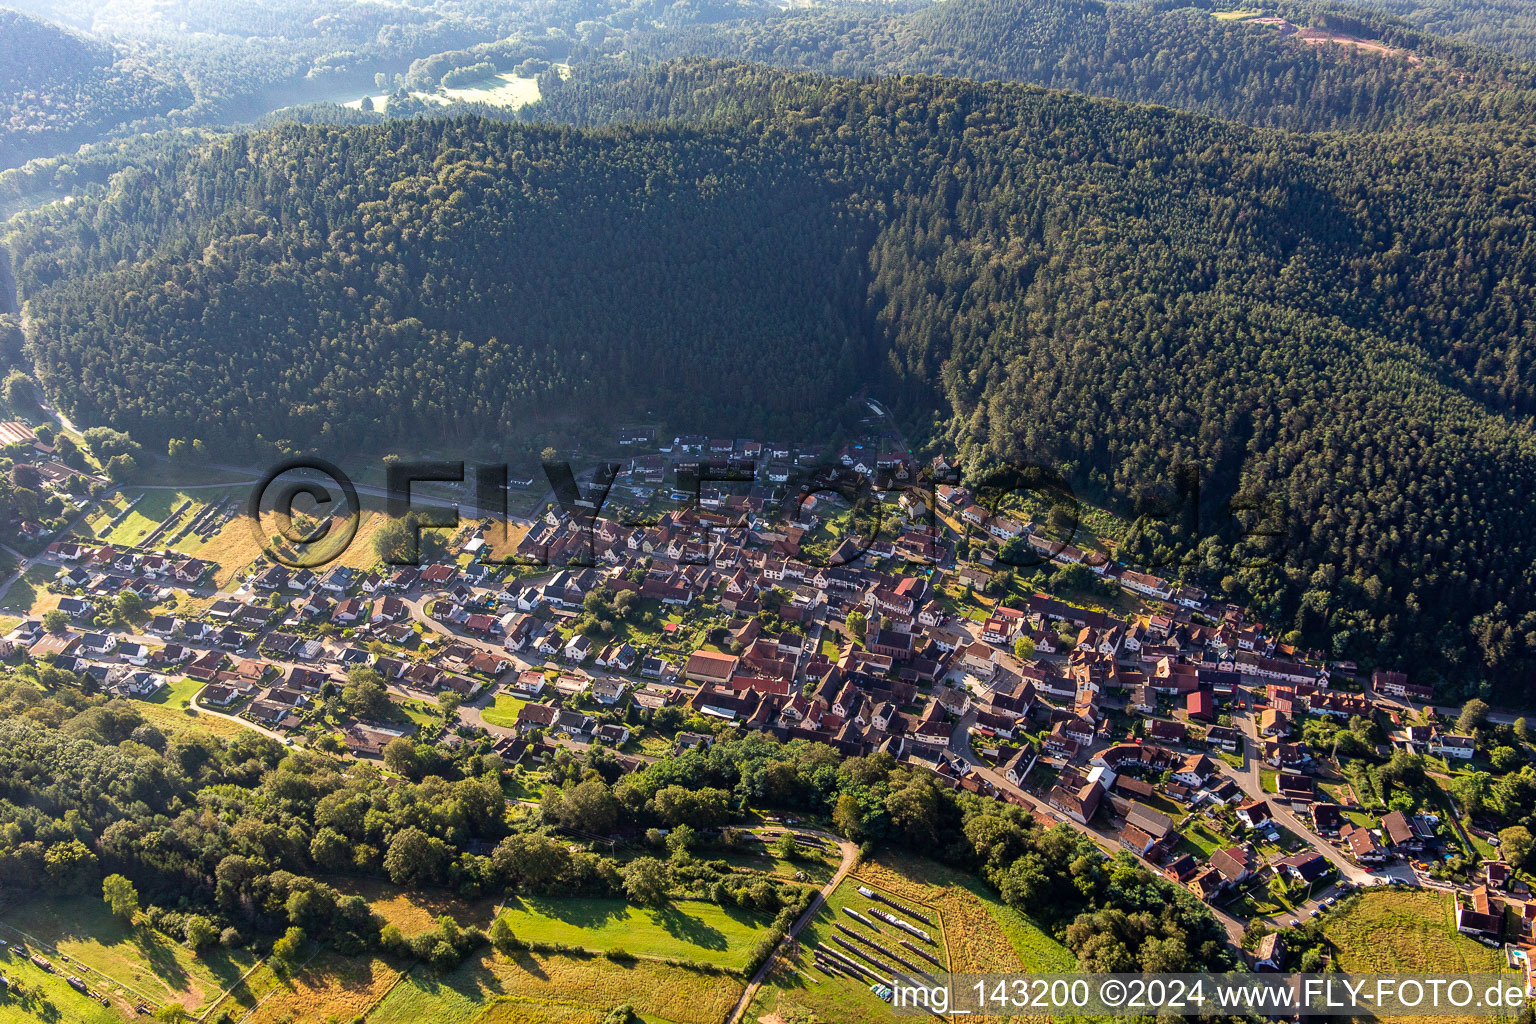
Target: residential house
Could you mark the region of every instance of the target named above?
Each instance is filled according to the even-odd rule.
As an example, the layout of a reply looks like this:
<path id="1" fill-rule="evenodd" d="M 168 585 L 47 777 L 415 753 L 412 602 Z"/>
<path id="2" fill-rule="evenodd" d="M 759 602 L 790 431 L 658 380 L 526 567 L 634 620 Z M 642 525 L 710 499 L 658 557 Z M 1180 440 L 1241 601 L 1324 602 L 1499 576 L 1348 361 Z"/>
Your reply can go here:
<path id="1" fill-rule="evenodd" d="M 1348 822 L 1340 830 L 1339 835 L 1346 843 L 1355 859 L 1362 864 L 1376 865 L 1386 862 L 1389 858 L 1389 853 L 1381 845 L 1371 829 Z"/>
<path id="2" fill-rule="evenodd" d="M 590 692 L 594 700 L 601 704 L 610 706 L 619 703 L 627 689 L 627 684 L 622 680 L 606 677 L 594 679 L 590 687 Z"/>
<path id="3" fill-rule="evenodd" d="M 1079 773 L 1068 770 L 1060 775 L 1057 783 L 1047 794 L 1047 804 L 1081 824 L 1085 824 L 1095 816 L 1106 790 L 1099 781 L 1090 782 Z"/>
<path id="4" fill-rule="evenodd" d="M 1503 901 L 1492 897 L 1486 885 L 1478 885 L 1469 893 L 1459 893 L 1456 898 L 1456 926 L 1458 931 L 1476 938 L 1494 943 L 1502 940 L 1504 927 L 1505 907 Z"/>
<path id="5" fill-rule="evenodd" d="M 1294 882 L 1304 885 L 1310 885 L 1328 873 L 1332 866 L 1327 858 L 1315 851 L 1305 851 L 1285 857 L 1275 863 L 1276 869 L 1285 872 Z"/>
<path id="6" fill-rule="evenodd" d="M 1235 812 L 1237 818 L 1249 829 L 1255 829 L 1267 824 L 1272 820 L 1268 804 L 1263 800 L 1253 800 L 1253 801 L 1239 805 Z"/>
<path id="7" fill-rule="evenodd" d="M 1254 851 L 1245 845 L 1232 847 L 1216 851 L 1209 859 L 1210 866 L 1219 873 L 1224 883 L 1228 885 L 1238 885 L 1250 876 L 1257 861 Z"/>
<path id="8" fill-rule="evenodd" d="M 1472 737 L 1453 734 L 1436 732 L 1431 738 L 1427 749 L 1430 754 L 1450 760 L 1470 760 L 1475 754 L 1475 742 Z"/>
<path id="9" fill-rule="evenodd" d="M 1253 954 L 1255 972 L 1276 972 L 1283 969 L 1286 957 L 1286 948 L 1282 934 L 1278 932 L 1270 932 L 1261 938 Z"/>

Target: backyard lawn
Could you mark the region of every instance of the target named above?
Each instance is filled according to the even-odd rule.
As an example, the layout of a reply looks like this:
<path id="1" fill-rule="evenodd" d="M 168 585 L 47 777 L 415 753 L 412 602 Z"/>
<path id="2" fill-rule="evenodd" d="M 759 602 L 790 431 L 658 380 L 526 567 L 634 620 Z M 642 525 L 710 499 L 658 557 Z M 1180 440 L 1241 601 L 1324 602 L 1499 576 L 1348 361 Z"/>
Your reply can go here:
<path id="1" fill-rule="evenodd" d="M 202 688 L 204 684 L 197 680 L 186 677 L 178 679 L 168 679 L 168 685 L 150 698 L 138 701 L 139 703 L 155 705 L 180 710 L 189 707 L 192 699 Z"/>

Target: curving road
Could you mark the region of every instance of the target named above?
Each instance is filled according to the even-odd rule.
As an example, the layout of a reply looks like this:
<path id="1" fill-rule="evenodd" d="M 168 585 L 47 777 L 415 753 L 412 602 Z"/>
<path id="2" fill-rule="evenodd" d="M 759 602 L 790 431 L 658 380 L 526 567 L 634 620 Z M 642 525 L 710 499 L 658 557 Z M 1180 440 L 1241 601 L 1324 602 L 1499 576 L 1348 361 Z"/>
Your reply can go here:
<path id="1" fill-rule="evenodd" d="M 970 711 L 961 721 L 951 738 L 950 749 L 961 756 L 972 771 L 1001 791 L 1016 797 L 1027 808 L 1073 828 L 1091 840 L 1111 858 L 1123 849 L 1115 837 L 1092 826 L 1079 823 L 1056 811 L 1038 798 L 1012 783 L 1001 773 L 987 767 L 975 754 L 971 746 L 969 726 L 975 721 L 975 711 Z M 1222 925 L 1233 945 L 1240 945 L 1246 929 L 1246 924 L 1217 906 L 1207 903 L 1207 907 Z M 1138 856 L 1153 872 L 1158 869 Z"/>
<path id="2" fill-rule="evenodd" d="M 840 851 L 841 863 L 832 877 L 821 889 L 806 911 L 793 925 L 772 953 L 755 973 L 741 996 L 726 1019 L 725 1024 L 737 1024 L 755 999 L 769 973 L 804 928 L 821 910 L 832 893 L 847 878 L 857 860 L 858 847 L 849 841 L 830 833 L 801 829 L 804 834 L 813 835 L 836 843 Z"/>

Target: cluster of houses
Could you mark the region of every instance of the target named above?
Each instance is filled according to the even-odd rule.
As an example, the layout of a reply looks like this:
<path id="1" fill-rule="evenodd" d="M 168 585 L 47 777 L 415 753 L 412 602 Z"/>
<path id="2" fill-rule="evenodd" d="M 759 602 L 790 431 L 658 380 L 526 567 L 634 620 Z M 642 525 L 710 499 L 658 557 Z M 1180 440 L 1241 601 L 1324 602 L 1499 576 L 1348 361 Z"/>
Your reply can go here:
<path id="1" fill-rule="evenodd" d="M 57 452 L 55 445 L 39 437 L 32 426 L 19 420 L 0 421 L 0 446 L 13 461 L 13 482 L 36 493 L 39 500 L 27 506 L 12 502 L 0 509 L 0 531 L 13 542 L 24 546 L 39 541 L 55 530 L 73 510 L 85 508 L 90 487 L 106 483 L 105 477 L 90 474 L 65 463 Z"/>
<path id="2" fill-rule="evenodd" d="M 137 592 L 147 603 L 172 597 L 177 589 L 196 587 L 210 571 L 211 566 L 203 561 L 172 550 L 153 551 L 119 548 L 109 544 L 94 546 L 72 541 L 56 541 L 48 545 L 46 553 L 64 567 L 57 584 L 61 587 L 84 594 L 87 599 L 110 599 L 125 591 Z"/>
<path id="3" fill-rule="evenodd" d="M 931 771 L 946 784 L 1024 803 L 949 752 L 962 722 L 1011 786 L 1022 789 L 1042 759 L 1057 773 L 1042 800 L 1067 819 L 1086 824 L 1102 814 L 1118 825 L 1120 843 L 1207 899 L 1242 884 L 1256 868 L 1252 848 L 1238 843 L 1201 861 L 1179 852 L 1173 821 L 1149 805 L 1154 793 L 1189 807 L 1219 802 L 1259 834 L 1273 827 L 1270 803 L 1288 804 L 1365 865 L 1420 851 L 1433 840 L 1434 826 L 1396 813 L 1362 829 L 1314 794 L 1312 752 L 1292 735 L 1298 715 L 1370 716 L 1380 701 L 1419 701 L 1432 696 L 1400 673 L 1376 672 L 1367 688 L 1333 686 L 1341 667 L 1278 642 L 1238 606 L 1210 606 L 1203 592 L 1048 539 L 1036 523 L 981 508 L 942 458 L 932 464 L 935 508 L 1002 544 L 1018 541 L 1042 558 L 1084 566 L 1147 603 L 1151 612 L 1125 620 L 1037 593 L 1010 606 L 988 603 L 983 620 L 962 616 L 945 590 L 988 587 L 998 558 L 988 549 L 961 565 L 924 516 L 926 496 L 914 489 L 900 492 L 910 520 L 874 540 L 843 540 L 829 553 L 813 542 L 828 505 L 808 498 L 784 518 L 774 500 L 792 468 L 823 457 L 817 449 L 688 436 L 661 442 L 637 427 L 620 444 L 653 444 L 661 454 L 637 455 L 622 469 L 620 485 L 643 497 L 673 473 L 750 464 L 761 470 L 747 494 L 701 488 L 698 502 L 633 526 L 592 514 L 548 515 L 522 537 L 515 554 L 548 569 L 530 576 L 478 560 L 382 570 L 261 568 L 197 619 L 158 615 L 146 629 L 165 643 L 156 649 L 84 629 L 54 636 L 27 624 L 14 638 L 97 679 L 104 690 L 143 696 L 176 672 L 206 683 L 198 701 L 209 708 L 232 708 L 268 729 L 295 729 L 322 688 L 354 665 L 370 665 L 395 687 L 472 697 L 494 685 L 527 701 L 497 748 L 510 763 L 541 755 L 558 738 L 622 746 L 630 730 L 580 708 L 670 704 L 735 727 L 826 744 L 850 757 L 880 751 Z M 63 542 L 48 549 L 62 567 L 60 609 L 88 623 L 96 600 L 132 587 L 152 599 L 203 580 L 209 566 L 173 552 L 122 551 Z M 570 627 L 593 592 L 634 597 L 671 615 L 709 603 L 730 618 L 717 644 L 673 659 L 637 641 L 598 642 Z M 1277 771 L 1278 794 L 1256 801 L 1216 769 L 1215 756 L 1243 750 L 1243 735 L 1220 719 L 1223 704 L 1250 700 L 1265 704 L 1257 719 L 1264 762 Z M 885 444 L 858 444 L 833 453 L 837 465 L 896 484 L 917 476 L 911 457 Z M 1456 758 L 1471 757 L 1471 738 L 1413 726 L 1392 737 L 1404 747 Z M 356 754 L 376 754 L 393 738 L 389 727 L 358 724 L 346 738 Z M 1273 867 L 1310 882 L 1328 867 L 1318 854 L 1297 854 Z M 560 671 L 519 670 L 517 659 L 558 663 Z M 485 553 L 487 537 L 472 529 L 464 551 Z M 426 616 L 458 637 L 445 638 L 413 620 Z M 864 621 L 861 644 L 846 639 L 856 615 Z M 1127 717 L 1135 742 L 1115 742 Z M 375 640 L 400 648 L 398 655 L 378 655 Z"/>

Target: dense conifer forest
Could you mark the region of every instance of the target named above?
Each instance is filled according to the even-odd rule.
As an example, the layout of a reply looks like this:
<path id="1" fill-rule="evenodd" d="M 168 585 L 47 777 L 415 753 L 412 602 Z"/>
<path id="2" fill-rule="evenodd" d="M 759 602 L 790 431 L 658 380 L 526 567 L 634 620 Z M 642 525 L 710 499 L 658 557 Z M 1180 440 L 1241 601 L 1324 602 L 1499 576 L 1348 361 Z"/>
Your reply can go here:
<path id="1" fill-rule="evenodd" d="M 1134 555 L 1156 565 L 1189 551 L 1209 579 L 1341 656 L 1392 652 L 1466 682 L 1506 687 L 1536 649 L 1536 588 L 1526 558 L 1536 521 L 1523 495 L 1536 475 L 1536 367 L 1528 323 L 1533 133 L 1521 124 L 1492 124 L 1384 135 L 1296 136 L 1023 87 L 918 77 L 857 81 L 701 61 L 633 71 L 617 66 L 574 77 L 529 116 L 583 127 L 405 120 L 367 128 L 294 127 L 217 142 L 121 175 L 101 198 L 27 216 L 9 236 L 42 381 L 76 418 L 114 423 L 152 446 L 192 433 L 235 451 L 460 440 L 501 432 L 570 402 L 623 415 L 640 403 L 665 404 L 680 421 L 807 430 L 860 380 L 880 379 L 911 413 L 942 407 L 941 428 L 977 468 L 1022 459 L 1051 460 L 1088 496 L 1128 509 L 1170 490 L 1179 466 L 1199 469 L 1209 523 L 1231 498 L 1280 510 L 1290 535 L 1278 565 L 1237 564 L 1230 539 L 1148 531 Z"/>
<path id="2" fill-rule="evenodd" d="M 1024 6 L 1004 0 L 955 0 L 902 12 L 865 4 L 832 5 L 667 32 L 636 30 L 624 39 L 629 50 L 655 57 L 694 55 L 735 58 L 848 75 L 917 73 L 1026 82 L 1133 102 L 1164 104 L 1255 124 L 1303 130 L 1369 129 L 1438 122 L 1464 123 L 1526 115 L 1531 108 L 1532 68 L 1498 53 L 1428 35 L 1399 20 L 1357 8 L 1282 3 L 1267 17 L 1229 17 L 1210 9 L 1113 0 L 1037 0 Z M 1325 39 L 1369 41 L 1370 48 Z"/>
<path id="3" fill-rule="evenodd" d="M 154 67 L 151 61 L 116 50 L 112 45 L 87 38 L 23 14 L 0 8 L 0 169 L 86 141 L 102 131 L 191 103 L 191 95 L 179 77 Z"/>

